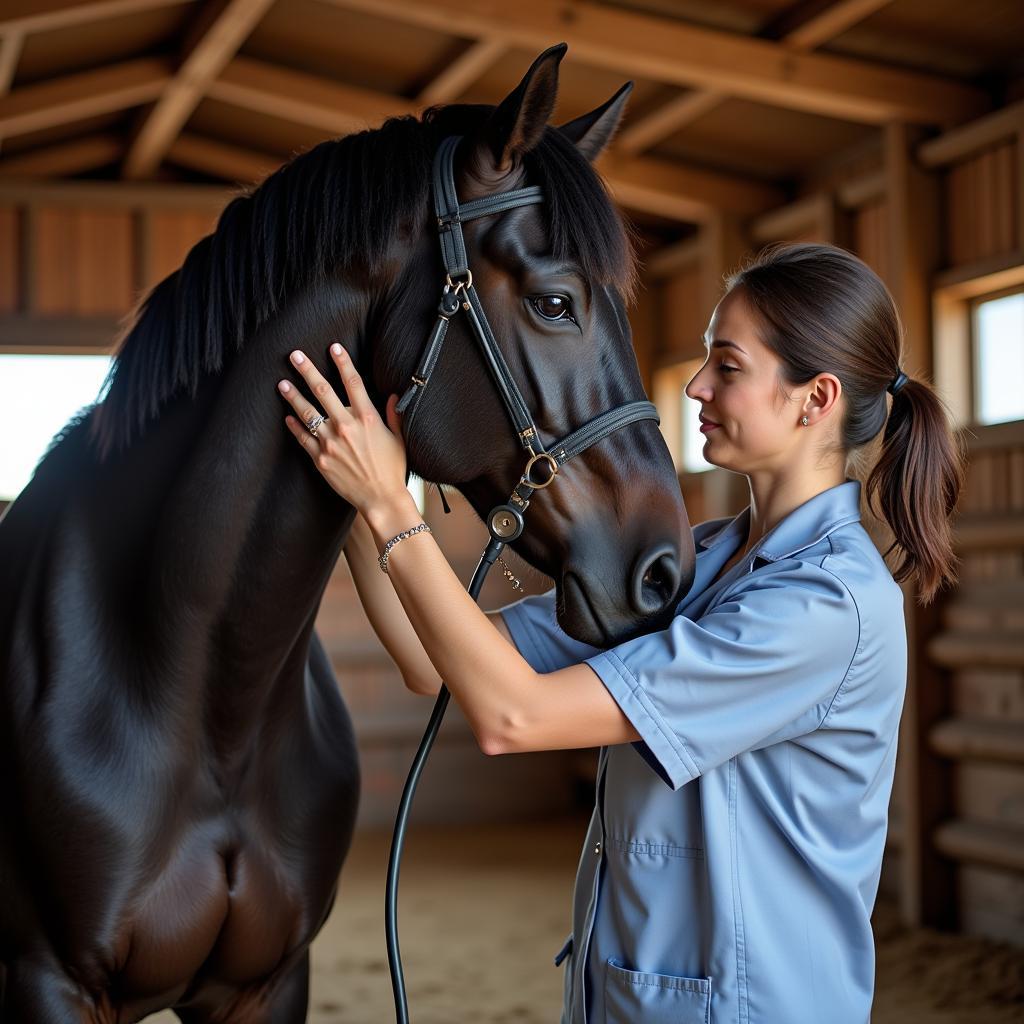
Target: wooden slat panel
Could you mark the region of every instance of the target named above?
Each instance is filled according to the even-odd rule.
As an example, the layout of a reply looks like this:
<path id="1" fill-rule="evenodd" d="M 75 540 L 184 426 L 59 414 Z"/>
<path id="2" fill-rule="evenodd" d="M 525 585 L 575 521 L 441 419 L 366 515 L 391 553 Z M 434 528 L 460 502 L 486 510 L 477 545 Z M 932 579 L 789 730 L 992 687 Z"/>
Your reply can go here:
<path id="1" fill-rule="evenodd" d="M 986 668 L 972 666 L 954 673 L 951 682 L 952 695 L 951 710 L 958 715 L 973 716 L 1024 724 L 1024 672 L 1014 669 L 994 667 Z"/>
<path id="2" fill-rule="evenodd" d="M 961 515 L 956 526 L 958 547 L 966 551 L 982 551 L 995 549 L 1018 548 L 1024 545 L 1024 522 L 1019 514 L 1000 515 L 996 514 L 988 515 Z M 985 488 L 990 502 L 992 486 L 990 477 L 980 473 L 976 477 L 972 474 L 971 483 L 968 489 L 968 495 L 976 487 L 980 489 Z"/>
<path id="3" fill-rule="evenodd" d="M 935 845 L 944 855 L 954 860 L 1010 869 L 1019 872 L 1024 872 L 1024 827 L 984 825 L 960 819 L 955 819 L 944 823 L 935 832 Z"/>
<path id="4" fill-rule="evenodd" d="M 888 275 L 887 243 L 888 221 L 887 203 L 883 200 L 868 203 L 856 210 L 853 216 L 853 244 L 857 255 L 885 281 Z"/>
<path id="5" fill-rule="evenodd" d="M 14 206 L 1 206 L 0 211 L 0 313 L 9 314 L 17 311 L 19 306 L 21 261 L 20 256 L 20 211 Z"/>
<path id="6" fill-rule="evenodd" d="M 702 302 L 702 268 L 694 267 L 683 270 L 664 282 L 662 290 L 662 346 L 654 356 L 658 365 L 698 358 L 703 352 L 702 334 L 706 327 L 705 314 L 711 312 L 704 310 Z"/>
<path id="7" fill-rule="evenodd" d="M 168 211 L 154 211 L 150 216 L 151 220 L 148 265 L 150 269 L 150 278 L 145 284 L 149 288 L 178 268 L 193 245 L 213 230 L 216 224 L 216 217 L 206 212 Z"/>
<path id="8" fill-rule="evenodd" d="M 943 201 L 946 230 L 945 260 L 948 266 L 957 267 L 991 259 L 1014 252 L 1019 246 L 1017 235 L 1017 207 L 1022 198 L 1017 195 L 1015 142 L 1010 141 L 989 148 L 951 166 L 943 178 Z"/>
<path id="9" fill-rule="evenodd" d="M 963 865 L 959 871 L 958 886 L 960 897 L 960 924 L 963 932 L 1021 945 L 1024 916 L 1024 875 L 980 865 Z M 993 965 L 987 963 L 986 968 L 991 970 Z"/>
<path id="10" fill-rule="evenodd" d="M 974 665 L 993 667 L 1024 668 L 1024 636 L 993 631 L 972 633 L 946 631 L 932 638 L 927 647 L 928 656 L 933 663 L 947 668 Z"/>
<path id="11" fill-rule="evenodd" d="M 128 311 L 134 298 L 132 221 L 130 212 L 119 210 L 83 209 L 52 207 L 41 207 L 36 214 L 36 265 L 28 270 L 35 276 L 36 313 L 47 315 L 81 315 L 122 314 Z"/>
<path id="12" fill-rule="evenodd" d="M 995 187 L 991 204 L 996 216 L 996 253 L 1011 252 L 1017 244 L 1015 207 L 1014 180 L 1015 146 L 1010 142 L 997 147 L 994 152 L 995 174 Z"/>
<path id="13" fill-rule="evenodd" d="M 981 825 L 1008 826 L 1024 829 L 1024 771 L 1019 763 L 998 764 L 969 761 L 959 765 L 955 776 L 954 811 L 961 818 Z"/>
<path id="14" fill-rule="evenodd" d="M 931 731 L 930 740 L 932 749 L 946 757 L 962 760 L 1000 761 L 1024 765 L 1024 731 L 1017 722 L 991 721 L 976 718 L 954 717 L 940 723 Z M 1020 794 L 1022 805 L 1021 824 L 1024 824 L 1024 789 Z M 961 767 L 961 772 L 966 772 L 970 765 Z M 1024 775 L 1019 779 L 1024 784 Z"/>

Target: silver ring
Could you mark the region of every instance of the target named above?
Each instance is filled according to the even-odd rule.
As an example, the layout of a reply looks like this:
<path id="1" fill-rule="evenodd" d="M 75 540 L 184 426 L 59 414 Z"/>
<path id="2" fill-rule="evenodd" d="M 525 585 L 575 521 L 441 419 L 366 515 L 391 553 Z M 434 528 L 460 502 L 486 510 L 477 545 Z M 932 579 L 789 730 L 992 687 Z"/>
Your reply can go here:
<path id="1" fill-rule="evenodd" d="M 307 425 L 307 429 L 314 438 L 318 437 L 317 430 L 328 418 L 326 415 L 318 415 L 311 419 Z"/>

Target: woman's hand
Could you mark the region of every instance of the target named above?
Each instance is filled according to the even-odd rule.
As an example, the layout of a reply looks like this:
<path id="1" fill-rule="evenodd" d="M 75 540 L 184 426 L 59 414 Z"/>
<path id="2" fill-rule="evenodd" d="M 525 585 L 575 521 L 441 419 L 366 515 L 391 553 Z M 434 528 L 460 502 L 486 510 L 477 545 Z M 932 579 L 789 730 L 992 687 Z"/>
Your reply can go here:
<path id="1" fill-rule="evenodd" d="M 394 410 L 399 396 L 389 396 L 386 412 L 388 423 L 384 423 L 367 395 L 360 376 L 346 350 L 339 344 L 333 344 L 331 352 L 351 404 L 346 408 L 333 389 L 308 358 L 296 350 L 290 358 L 329 418 L 316 428 L 316 437 L 306 427 L 322 412 L 305 400 L 299 390 L 287 380 L 280 381 L 277 387 L 299 417 L 286 416 L 286 424 L 330 486 L 365 516 L 370 509 L 395 501 L 406 493 L 406 453 L 400 425 L 400 415 Z"/>

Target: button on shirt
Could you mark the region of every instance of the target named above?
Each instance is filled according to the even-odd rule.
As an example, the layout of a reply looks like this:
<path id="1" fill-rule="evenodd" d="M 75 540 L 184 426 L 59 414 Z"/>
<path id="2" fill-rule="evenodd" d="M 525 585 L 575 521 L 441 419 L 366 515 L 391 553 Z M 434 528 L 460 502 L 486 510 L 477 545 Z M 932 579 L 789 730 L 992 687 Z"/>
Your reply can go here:
<path id="1" fill-rule="evenodd" d="M 523 599 L 501 610 L 516 646 L 535 670 L 549 673 L 585 660 L 641 735 L 640 741 L 600 749 L 596 804 L 581 857 L 574 890 L 572 933 L 555 962 L 565 962 L 563 1024 L 867 1024 L 874 984 L 874 948 L 870 920 L 879 881 L 906 676 L 907 650 L 902 593 L 859 520 L 860 482 L 849 480 L 814 496 L 783 519 L 718 581 L 711 582 L 748 536 L 750 510 L 694 527 L 697 576 L 667 629 L 603 650 L 570 639 L 555 622 L 553 590 Z"/>

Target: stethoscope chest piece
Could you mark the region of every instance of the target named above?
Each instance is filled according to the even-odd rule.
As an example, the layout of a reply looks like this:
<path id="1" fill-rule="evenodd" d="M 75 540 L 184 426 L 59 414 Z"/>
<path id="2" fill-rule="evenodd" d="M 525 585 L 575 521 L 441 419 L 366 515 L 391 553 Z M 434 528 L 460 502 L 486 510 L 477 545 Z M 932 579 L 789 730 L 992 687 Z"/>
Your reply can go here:
<path id="1" fill-rule="evenodd" d="M 507 544 L 521 535 L 525 526 L 524 518 L 520 511 L 509 505 L 499 505 L 490 514 L 488 522 L 490 533 L 495 539 Z"/>

